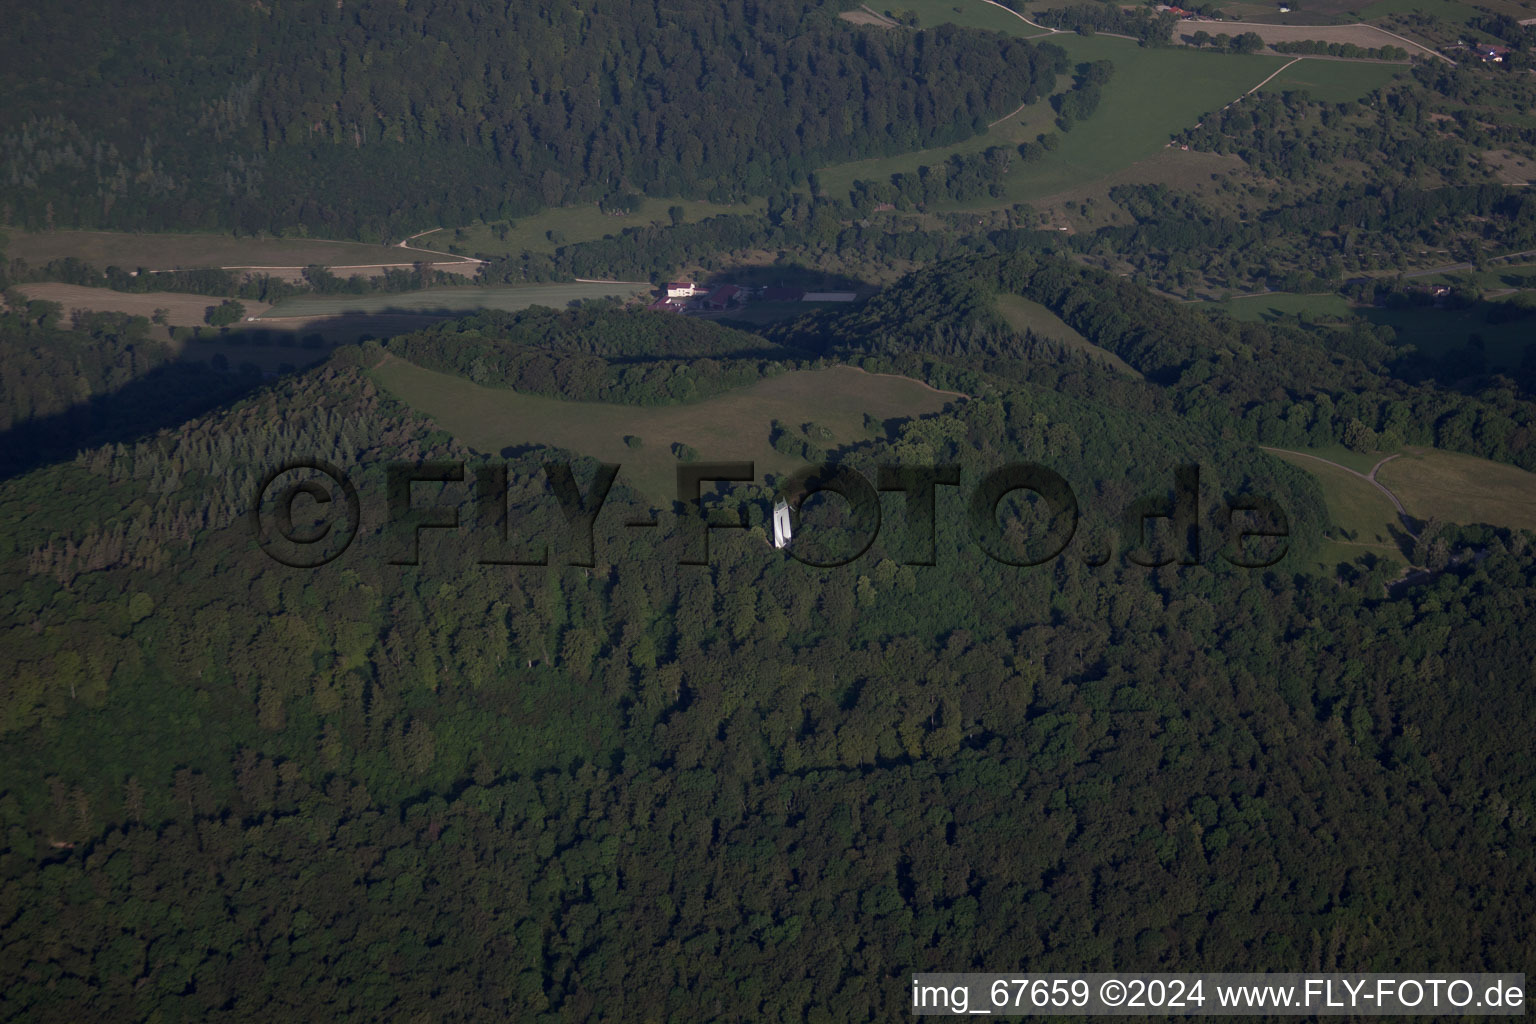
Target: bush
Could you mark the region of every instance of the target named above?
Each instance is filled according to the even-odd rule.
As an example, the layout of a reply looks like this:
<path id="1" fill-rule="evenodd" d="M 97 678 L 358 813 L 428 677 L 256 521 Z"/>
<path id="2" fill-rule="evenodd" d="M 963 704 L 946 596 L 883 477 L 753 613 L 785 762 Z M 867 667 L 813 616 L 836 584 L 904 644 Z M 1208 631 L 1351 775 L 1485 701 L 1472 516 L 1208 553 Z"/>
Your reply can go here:
<path id="1" fill-rule="evenodd" d="M 211 326 L 218 327 L 226 327 L 243 319 L 246 314 L 246 309 L 243 304 L 235 300 L 225 300 L 217 306 L 208 307 L 205 312 L 205 322 Z"/>

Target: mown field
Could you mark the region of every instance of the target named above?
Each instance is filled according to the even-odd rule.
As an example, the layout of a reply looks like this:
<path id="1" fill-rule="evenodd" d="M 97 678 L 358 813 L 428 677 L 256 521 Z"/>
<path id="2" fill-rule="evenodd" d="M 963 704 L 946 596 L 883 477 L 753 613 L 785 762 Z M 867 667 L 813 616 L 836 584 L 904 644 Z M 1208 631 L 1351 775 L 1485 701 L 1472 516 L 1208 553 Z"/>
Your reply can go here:
<path id="1" fill-rule="evenodd" d="M 355 342 L 363 338 L 385 338 L 422 328 L 440 317 L 421 314 L 374 314 L 320 315 L 272 321 L 241 322 L 221 332 L 203 325 L 206 309 L 222 300 L 206 296 L 182 293 L 130 293 L 49 282 L 18 285 L 26 298 L 60 302 L 67 315 L 74 310 L 121 312 L 150 318 L 157 309 L 166 309 L 168 326 L 200 328 L 199 337 L 189 338 L 180 330 L 174 334 L 162 327 L 151 327 L 151 335 L 168 344 L 183 359 L 212 363 L 215 356 L 223 356 L 232 371 L 246 362 L 267 373 L 302 367 L 328 355 L 336 346 Z M 243 300 L 249 315 L 258 316 L 270 307 L 258 302 Z"/>
<path id="2" fill-rule="evenodd" d="M 769 426 L 774 418 L 796 426 L 812 421 L 830 428 L 836 439 L 821 443 L 828 448 L 871 438 L 864 425 L 865 413 L 882 420 L 935 413 L 958 397 L 905 377 L 869 374 L 850 366 L 788 372 L 744 388 L 686 405 L 646 407 L 568 401 L 481 386 L 392 357 L 371 372 L 383 387 L 477 450 L 495 453 L 505 448 L 533 444 L 555 446 L 622 465 L 621 478 L 653 500 L 668 507 L 675 491 L 676 459 L 669 448 L 677 441 L 692 446 L 706 460 L 754 460 L 758 475 L 793 472 L 801 463 L 772 449 Z M 625 443 L 628 435 L 640 436 L 644 446 L 635 450 Z"/>
<path id="3" fill-rule="evenodd" d="M 253 238 L 211 234 L 146 234 L 87 231 L 59 231 L 36 233 L 7 229 L 6 255 L 40 265 L 54 259 L 74 256 L 101 268 L 113 265 L 126 269 L 166 269 L 220 267 L 325 265 L 334 266 L 409 262 L 424 255 L 395 247 L 354 242 L 307 239 Z"/>
<path id="4" fill-rule="evenodd" d="M 1536 531 L 1536 475 L 1518 468 L 1458 453 L 1426 448 L 1410 448 L 1397 458 L 1382 466 L 1376 477 L 1396 494 L 1413 516 L 1423 519 L 1433 516 L 1447 522 L 1463 524 L 1484 524 Z"/>
<path id="5" fill-rule="evenodd" d="M 1057 341 L 1070 348 L 1083 353 L 1097 362 L 1139 379 L 1143 376 L 1118 356 L 1095 345 L 1041 304 L 1019 295 L 998 295 L 996 303 L 999 312 L 1014 329 L 1021 331 L 1028 330 L 1039 336 Z"/>
<path id="6" fill-rule="evenodd" d="M 563 282 L 512 286 L 476 286 L 460 288 L 442 288 L 390 294 L 350 295 L 304 295 L 288 298 L 269 309 L 264 320 L 294 317 L 338 316 L 343 314 L 399 312 L 460 314 L 480 309 L 519 310 L 535 305 L 563 308 L 573 301 L 615 296 L 625 299 L 650 294 L 650 285 Z"/>
<path id="7" fill-rule="evenodd" d="M 196 326 L 204 323 L 207 309 L 220 303 L 221 299 L 204 295 L 169 292 L 126 293 L 104 288 L 96 288 L 52 282 L 20 284 L 19 289 L 28 299 L 58 302 L 64 307 L 66 315 L 75 310 L 96 311 L 117 311 L 148 318 L 161 308 L 167 312 L 167 323 L 173 326 Z M 269 308 L 267 304 L 251 300 L 243 302 L 249 316 L 258 316 Z"/>
<path id="8" fill-rule="evenodd" d="M 1299 24 L 1271 24 L 1225 21 L 1212 22 L 1201 19 L 1183 22 L 1177 29 L 1176 38 L 1186 37 L 1201 29 L 1214 36 L 1221 33 L 1236 35 L 1243 32 L 1253 32 L 1259 35 L 1266 44 L 1303 41 L 1319 41 L 1331 43 L 1351 43 L 1364 48 L 1377 48 L 1390 45 L 1399 47 L 1413 54 L 1425 54 L 1428 49 L 1421 43 L 1401 38 L 1386 30 L 1371 25 L 1355 24 L 1322 26 Z"/>

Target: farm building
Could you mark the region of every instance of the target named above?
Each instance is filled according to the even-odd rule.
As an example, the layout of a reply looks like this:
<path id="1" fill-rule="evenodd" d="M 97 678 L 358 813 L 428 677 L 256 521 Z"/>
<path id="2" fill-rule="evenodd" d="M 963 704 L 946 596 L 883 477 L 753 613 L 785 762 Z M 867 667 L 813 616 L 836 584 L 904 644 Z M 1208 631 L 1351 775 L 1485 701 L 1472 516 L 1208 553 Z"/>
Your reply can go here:
<path id="1" fill-rule="evenodd" d="M 741 288 L 735 285 L 728 284 L 719 286 L 705 296 L 702 301 L 704 308 L 714 310 L 723 310 L 744 300 L 745 296 Z"/>
<path id="2" fill-rule="evenodd" d="M 684 308 L 683 302 L 668 298 L 662 298 L 651 303 L 647 308 L 653 311 L 672 312 L 682 312 Z"/>
<path id="3" fill-rule="evenodd" d="M 666 285 L 666 298 L 686 298 L 694 296 L 698 290 L 694 282 L 671 282 Z"/>

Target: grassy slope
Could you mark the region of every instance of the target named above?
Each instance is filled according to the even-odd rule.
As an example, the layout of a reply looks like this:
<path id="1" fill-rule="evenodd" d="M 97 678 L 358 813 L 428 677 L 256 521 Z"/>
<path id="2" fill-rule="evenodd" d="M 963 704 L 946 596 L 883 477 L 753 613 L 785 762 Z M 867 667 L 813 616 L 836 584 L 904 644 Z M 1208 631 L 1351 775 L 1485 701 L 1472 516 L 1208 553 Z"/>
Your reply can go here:
<path id="1" fill-rule="evenodd" d="M 1139 379 L 1143 376 L 1118 356 L 1093 344 L 1041 304 L 1017 295 L 1000 295 L 997 299 L 998 312 L 1017 330 L 1029 330 L 1038 335 L 1056 340 L 1086 354 L 1096 361 Z"/>
<path id="2" fill-rule="evenodd" d="M 1411 514 L 1424 519 L 1432 515 L 1444 521 L 1466 524 L 1482 523 L 1536 531 L 1536 475 L 1511 466 L 1462 454 L 1426 448 L 1412 448 L 1382 467 L 1377 477 L 1397 494 Z"/>
<path id="3" fill-rule="evenodd" d="M 1289 59 L 1271 55 L 1239 55 L 1196 52 L 1182 47 L 1144 48 L 1126 39 L 1058 34 L 1048 41 L 1066 49 L 1073 63 L 1110 59 L 1116 70 L 1097 113 L 1065 135 L 1059 149 L 1030 164 L 1017 164 L 1007 180 L 1006 203 L 1035 200 L 1100 179 L 1160 153 L 1172 135 L 1246 92 Z M 998 144 L 1014 147 L 1054 128 L 1054 112 L 1043 101 L 992 127 L 988 132 L 948 147 L 825 168 L 818 173 L 823 188 L 831 194 L 846 192 L 854 179 L 884 179 L 899 171 L 914 171 L 920 165 L 941 162 L 954 152 L 976 152 Z M 964 204 L 951 204 L 950 209 L 999 206 L 996 199 Z"/>
<path id="4" fill-rule="evenodd" d="M 1400 65 L 1316 59 L 1305 59 L 1284 70 L 1260 90 L 1264 93 L 1304 90 L 1315 100 L 1336 103 L 1358 98 L 1385 86 L 1405 69 Z"/>
<path id="5" fill-rule="evenodd" d="M 390 359 L 372 371 L 380 384 L 476 450 L 495 453 L 507 447 L 535 444 L 555 446 L 623 465 L 622 479 L 657 502 L 669 502 L 675 489 L 676 460 L 669 448 L 675 441 L 692 445 L 705 460 L 754 460 L 758 475 L 793 472 L 801 463 L 774 450 L 769 442 L 770 422 L 776 418 L 796 427 L 812 420 L 833 430 L 835 441 L 819 443 L 828 448 L 871 438 L 862 421 L 866 412 L 880 419 L 908 418 L 938 411 L 956 398 L 908 378 L 868 374 L 850 367 L 788 372 L 741 389 L 688 405 L 645 407 L 567 401 L 475 385 L 461 378 L 420 368 L 402 360 Z M 638 450 L 627 447 L 625 435 L 638 435 L 645 444 Z"/>
<path id="6" fill-rule="evenodd" d="M 1350 532 L 1355 537 L 1325 543 L 1320 550 L 1320 559 L 1329 563 L 1352 560 L 1367 552 L 1404 561 L 1404 556 L 1393 536 L 1403 534 L 1403 527 L 1391 502 L 1368 482 L 1335 467 L 1291 453 L 1275 453 L 1280 457 L 1313 475 L 1321 485 L 1330 518 L 1335 525 Z M 1333 452 L 1319 453 L 1324 458 L 1334 458 Z"/>
<path id="7" fill-rule="evenodd" d="M 483 308 L 513 311 L 536 305 L 564 308 L 572 300 L 593 299 L 616 295 L 626 298 L 650 293 L 649 285 L 592 284 L 588 283 L 546 283 L 537 285 L 446 288 L 391 294 L 349 295 L 302 295 L 285 299 L 269 310 L 267 317 L 327 316 L 350 312 L 374 313 L 389 310 L 468 312 Z"/>

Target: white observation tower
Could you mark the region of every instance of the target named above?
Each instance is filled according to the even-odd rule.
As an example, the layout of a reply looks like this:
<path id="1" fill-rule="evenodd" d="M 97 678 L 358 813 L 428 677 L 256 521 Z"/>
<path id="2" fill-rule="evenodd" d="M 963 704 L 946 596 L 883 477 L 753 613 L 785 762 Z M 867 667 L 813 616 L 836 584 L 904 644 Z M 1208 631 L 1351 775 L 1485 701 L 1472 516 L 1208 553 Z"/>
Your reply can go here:
<path id="1" fill-rule="evenodd" d="M 773 522 L 774 544 L 775 548 L 782 549 L 788 544 L 792 536 L 792 529 L 789 508 L 786 500 L 781 497 L 776 499 L 773 511 Z"/>

